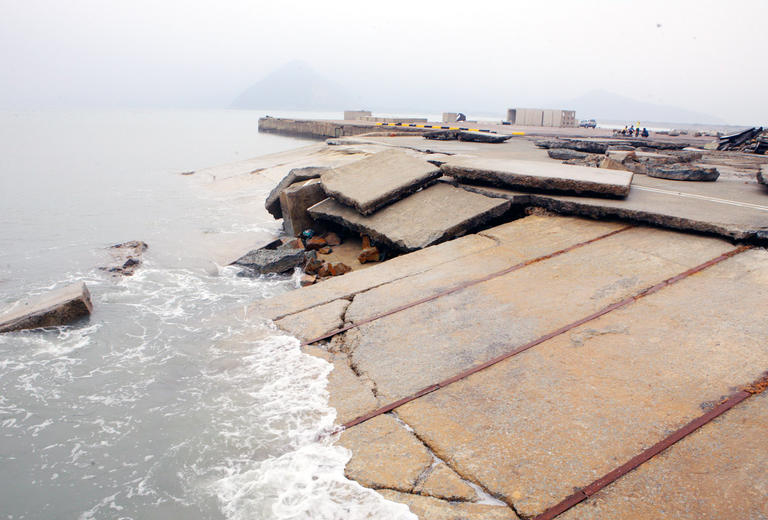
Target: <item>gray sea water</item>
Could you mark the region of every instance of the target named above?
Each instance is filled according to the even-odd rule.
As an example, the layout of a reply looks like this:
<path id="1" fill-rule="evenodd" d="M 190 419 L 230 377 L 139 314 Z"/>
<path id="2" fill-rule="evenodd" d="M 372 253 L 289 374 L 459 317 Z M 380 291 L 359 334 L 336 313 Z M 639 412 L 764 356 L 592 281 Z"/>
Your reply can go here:
<path id="1" fill-rule="evenodd" d="M 305 141 L 257 133 L 258 111 L 172 111 L 0 112 L 0 307 L 75 280 L 87 281 L 96 308 L 90 319 L 70 326 L 0 335 L 0 519 L 174 519 L 413 518 L 404 506 L 392 504 L 343 477 L 343 469 L 350 453 L 316 437 L 334 424 L 335 411 L 327 406 L 326 379 L 331 365 L 300 353 L 298 341 L 268 326 L 243 322 L 243 309 L 248 302 L 295 288 L 292 277 L 241 278 L 231 267 L 211 266 L 200 236 L 248 231 L 268 235 L 278 231 L 277 222 L 254 218 L 248 205 L 266 193 L 224 196 L 198 190 L 181 172 L 302 146 Z M 115 278 L 97 268 L 109 262 L 106 246 L 128 240 L 142 240 L 150 244 L 142 266 L 133 277 Z"/>

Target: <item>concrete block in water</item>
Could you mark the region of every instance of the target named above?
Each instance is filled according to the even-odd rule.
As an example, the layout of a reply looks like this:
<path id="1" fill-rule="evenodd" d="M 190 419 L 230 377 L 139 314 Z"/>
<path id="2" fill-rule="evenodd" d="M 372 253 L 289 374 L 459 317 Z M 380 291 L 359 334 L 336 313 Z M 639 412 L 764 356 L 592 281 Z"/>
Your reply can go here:
<path id="1" fill-rule="evenodd" d="M 90 294 L 84 282 L 78 282 L 47 293 L 41 296 L 22 301 L 4 313 L 0 314 L 0 333 L 26 329 L 65 325 L 90 314 L 93 308 L 90 298 Z"/>
<path id="2" fill-rule="evenodd" d="M 331 170 L 321 175 L 321 181 L 327 194 L 343 204 L 353 207 L 363 215 L 369 215 L 378 209 L 420 188 L 441 175 L 440 169 L 427 161 L 412 156 L 400 150 L 393 149 L 381 152 L 361 160 Z"/>
<path id="3" fill-rule="evenodd" d="M 288 187 L 280 195 L 280 200 L 281 212 L 284 220 L 283 226 L 287 234 L 294 236 L 298 236 L 302 231 L 313 227 L 313 221 L 311 217 L 307 212 L 308 208 L 328 197 L 327 196 L 319 180 L 313 179 L 303 183 L 298 183 Z"/>
<path id="4" fill-rule="evenodd" d="M 330 221 L 352 230 L 368 235 L 373 241 L 385 244 L 401 251 L 413 251 L 466 234 L 492 219 L 503 214 L 511 206 L 509 201 L 468 192 L 444 183 L 438 183 L 384 208 L 369 216 L 364 216 L 353 209 L 342 205 L 332 199 L 325 200 L 308 209 L 313 218 Z"/>
<path id="5" fill-rule="evenodd" d="M 601 196 L 624 197 L 628 195 L 633 173 L 625 171 L 597 169 L 588 167 L 558 164 L 549 162 L 475 158 L 451 158 L 440 166 L 444 173 L 463 181 L 479 181 L 503 187 L 519 187 L 529 189 L 560 191 L 575 193 L 587 193 Z"/>

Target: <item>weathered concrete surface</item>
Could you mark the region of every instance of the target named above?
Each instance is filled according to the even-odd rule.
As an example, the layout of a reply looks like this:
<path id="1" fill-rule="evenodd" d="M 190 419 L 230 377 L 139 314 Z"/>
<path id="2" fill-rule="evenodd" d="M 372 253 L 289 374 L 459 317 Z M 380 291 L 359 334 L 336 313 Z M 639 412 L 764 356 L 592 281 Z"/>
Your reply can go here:
<path id="1" fill-rule="evenodd" d="M 627 518 L 642 520 L 655 520 L 659 518 L 673 518 L 683 520 L 719 520 L 724 518 L 755 519 L 768 518 L 768 488 L 765 481 L 765 469 L 768 465 L 765 434 L 768 429 L 768 392 L 751 398 L 672 447 L 668 450 L 558 518 L 564 520 L 623 520 Z"/>
<path id="2" fill-rule="evenodd" d="M 313 218 L 330 221 L 352 230 L 368 235 L 375 241 L 405 252 L 421 249 L 440 242 L 466 234 L 492 219 L 501 215 L 509 208 L 510 202 L 468 192 L 444 183 L 438 183 L 384 208 L 369 216 L 360 215 L 356 210 L 344 206 L 330 199 L 319 203 L 308 210 Z"/>
<path id="3" fill-rule="evenodd" d="M 368 380 L 358 377 L 349 365 L 346 354 L 333 353 L 318 347 L 309 345 L 302 348 L 305 353 L 322 358 L 333 365 L 333 369 L 328 377 L 329 405 L 337 411 L 336 422 L 342 424 L 355 418 L 372 409 L 378 408 L 380 404 L 373 393 L 373 384 Z"/>
<path id="4" fill-rule="evenodd" d="M 287 188 L 293 184 L 304 181 L 320 177 L 321 174 L 329 169 L 329 167 L 308 166 L 308 167 L 293 168 L 289 172 L 272 190 L 267 197 L 265 203 L 265 207 L 270 214 L 276 219 L 283 218 L 280 201 L 280 194 Z"/>
<path id="5" fill-rule="evenodd" d="M 79 282 L 49 292 L 43 295 L 20 301 L 0 314 L 0 333 L 34 328 L 65 325 L 89 315 L 93 308 L 88 290 L 84 282 Z"/>
<path id="6" fill-rule="evenodd" d="M 388 490 L 379 490 L 381 495 L 390 500 L 408 505 L 411 512 L 417 515 L 420 519 L 429 520 L 517 520 L 518 518 L 509 507 L 467 503 L 452 503 L 434 498 Z"/>
<path id="7" fill-rule="evenodd" d="M 314 228 L 314 222 L 306 210 L 313 205 L 325 199 L 326 195 L 320 181 L 315 178 L 305 182 L 293 184 L 281 192 L 279 197 L 284 230 L 290 235 L 294 236 L 298 236 L 306 229 Z"/>
<path id="8" fill-rule="evenodd" d="M 322 174 L 321 181 L 327 194 L 343 204 L 353 207 L 363 215 L 369 215 L 384 206 L 400 199 L 427 184 L 441 175 L 440 169 L 425 160 L 414 157 L 400 150 L 392 149 L 375 154 L 357 162 L 332 169 Z"/>
<path id="9" fill-rule="evenodd" d="M 362 271 L 354 271 L 343 276 L 325 281 L 322 284 L 284 293 L 268 300 L 260 300 L 251 305 L 248 312 L 248 316 L 257 316 L 275 320 L 341 298 L 347 298 L 359 292 L 400 279 L 410 277 L 426 271 L 435 266 L 497 246 L 496 241 L 477 235 L 470 235 L 395 258 L 381 264 L 376 264 Z"/>
<path id="10" fill-rule="evenodd" d="M 690 165 L 671 165 L 667 166 L 658 166 L 648 167 L 646 174 L 651 177 L 673 180 L 684 181 L 698 181 L 713 182 L 717 180 L 719 176 L 719 172 L 716 168 L 706 167 L 701 167 Z"/>
<path id="11" fill-rule="evenodd" d="M 476 280 L 514 265 L 541 257 L 622 228 L 624 224 L 594 221 L 568 217 L 550 217 L 530 216 L 525 218 L 482 231 L 480 235 L 498 241 L 499 247 L 478 252 L 467 258 L 461 258 L 442 264 L 420 274 L 417 278 L 400 280 L 357 294 L 346 312 L 346 321 L 356 323 L 399 306 L 443 291 L 469 281 Z"/>
<path id="12" fill-rule="evenodd" d="M 629 221 L 647 223 L 673 229 L 704 232 L 738 240 L 757 240 L 765 243 L 768 239 L 768 205 L 765 198 L 765 190 L 761 185 L 721 180 L 716 183 L 673 183 L 667 180 L 635 175 L 632 184 L 632 189 L 628 197 L 623 200 L 547 194 L 535 194 L 514 190 L 477 186 L 461 185 L 466 189 L 494 197 L 503 197 L 518 205 L 534 205 L 557 213 L 595 218 L 616 218 Z"/>
<path id="13" fill-rule="evenodd" d="M 549 162 L 506 160 L 475 158 L 449 158 L 441 167 L 444 173 L 463 181 L 480 181 L 503 187 L 519 187 L 529 189 L 564 191 L 575 193 L 587 193 L 605 196 L 625 197 L 629 192 L 632 177 L 632 173 L 624 171 L 603 170 L 586 167 L 566 165 Z"/>
<path id="14" fill-rule="evenodd" d="M 414 489 L 415 493 L 451 501 L 473 501 L 477 500 L 477 495 L 472 487 L 465 482 L 452 470 L 445 463 L 439 462 L 431 468 L 427 470 L 427 475 L 422 474 L 423 479 Z"/>
<path id="15" fill-rule="evenodd" d="M 551 340 L 531 350 L 397 409 L 398 413 L 436 453 L 462 475 L 482 483 L 491 493 L 498 493 L 524 516 L 536 515 L 634 456 L 697 416 L 734 389 L 757 378 L 768 365 L 768 350 L 763 339 L 768 336 L 768 322 L 751 319 L 750 312 L 768 299 L 768 251 L 752 250 Z M 726 483 L 715 476 L 689 475 L 698 465 L 682 467 L 670 486 L 683 493 L 701 493 L 685 483 L 710 478 L 709 490 L 718 483 L 748 490 L 749 483 Z M 741 510 L 759 510 L 764 507 L 765 474 L 751 474 L 760 488 L 742 496 Z M 716 502 L 716 492 L 696 505 L 709 518 L 731 517 L 728 505 Z M 685 504 L 652 502 L 647 505 L 685 512 Z M 746 454 L 750 449 L 736 445 L 722 446 L 722 450 Z M 682 251 L 678 260 L 692 260 L 704 251 L 691 255 Z M 567 298 L 575 305 L 586 299 L 574 293 Z M 761 443 L 762 458 L 766 457 L 765 442 Z M 401 368 L 410 364 L 404 359 Z"/>
<path id="16" fill-rule="evenodd" d="M 427 448 L 410 432 L 400 425 L 392 415 L 385 414 L 372 419 L 356 427 L 343 432 L 337 443 L 351 450 L 353 454 L 345 469 L 345 475 L 367 487 L 378 489 L 390 489 L 406 492 L 412 492 L 419 478 L 431 465 L 432 457 Z"/>
<path id="17" fill-rule="evenodd" d="M 344 333 L 344 342 L 358 371 L 375 381 L 379 398 L 394 401 L 501 354 L 707 260 L 731 249 L 731 245 L 719 239 L 704 238 L 647 228 L 635 228 L 525 268 L 360 326 Z M 364 294 L 369 308 L 378 301 L 396 304 L 398 289 L 418 294 L 429 294 L 431 284 L 443 284 L 440 280 L 428 280 L 422 286 L 418 277 L 408 288 L 383 286 Z M 470 265 L 490 261 L 476 256 L 456 266 L 453 273 L 471 269 Z M 347 313 L 348 321 L 361 314 L 354 300 Z"/>
<path id="18" fill-rule="evenodd" d="M 307 341 L 320 336 L 334 329 L 340 328 L 344 323 L 344 315 L 351 301 L 343 299 L 339 299 L 326 304 L 317 306 L 302 312 L 290 315 L 275 321 L 275 325 L 303 341 Z"/>
<path id="19" fill-rule="evenodd" d="M 315 252 L 302 249 L 278 249 L 274 250 L 262 249 L 258 249 L 248 253 L 231 264 L 248 269 L 249 274 L 254 274 L 285 273 L 297 267 L 301 267 L 310 258 L 315 257 Z"/>
<path id="20" fill-rule="evenodd" d="M 381 495 L 390 500 L 408 505 L 411 512 L 417 515 L 420 519 L 429 520 L 514 520 L 518 519 L 513 510 L 507 507 L 490 505 L 466 503 L 452 503 L 434 498 L 388 490 L 379 490 Z"/>
<path id="21" fill-rule="evenodd" d="M 760 170 L 757 173 L 757 179 L 758 183 L 760 183 L 764 185 L 768 185 L 768 165 L 762 165 Z"/>
<path id="22" fill-rule="evenodd" d="M 431 140 L 452 140 L 487 143 L 502 143 L 512 138 L 512 135 L 484 132 L 461 130 L 436 130 L 424 134 L 424 138 Z"/>

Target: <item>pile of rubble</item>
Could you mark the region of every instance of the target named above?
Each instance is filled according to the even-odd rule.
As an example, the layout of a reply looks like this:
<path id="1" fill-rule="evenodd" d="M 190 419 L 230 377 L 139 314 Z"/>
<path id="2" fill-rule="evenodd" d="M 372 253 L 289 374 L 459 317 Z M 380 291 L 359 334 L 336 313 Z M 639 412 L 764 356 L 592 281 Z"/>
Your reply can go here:
<path id="1" fill-rule="evenodd" d="M 768 130 L 764 130 L 763 127 L 754 127 L 735 134 L 720 137 L 719 141 L 717 145 L 717 150 L 738 151 L 763 155 L 768 151 Z"/>
<path id="2" fill-rule="evenodd" d="M 669 143 L 649 141 L 616 144 L 609 141 L 597 141 L 570 139 L 560 139 L 536 142 L 538 147 L 547 149 L 550 158 L 561 160 L 566 164 L 630 171 L 634 173 L 672 180 L 697 181 L 716 181 L 720 174 L 716 168 L 694 164 L 701 159 L 704 151 L 688 148 L 686 143 Z M 643 144 L 639 148 L 632 144 Z"/>

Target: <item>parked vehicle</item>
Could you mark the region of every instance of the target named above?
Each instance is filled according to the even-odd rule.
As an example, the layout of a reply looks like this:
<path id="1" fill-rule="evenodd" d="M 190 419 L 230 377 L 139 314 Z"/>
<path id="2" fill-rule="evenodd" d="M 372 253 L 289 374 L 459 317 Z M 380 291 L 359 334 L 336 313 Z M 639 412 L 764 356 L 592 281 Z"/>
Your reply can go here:
<path id="1" fill-rule="evenodd" d="M 580 127 L 589 128 L 596 128 L 597 125 L 596 120 L 592 119 L 588 119 L 590 120 L 581 120 L 579 125 Z"/>

